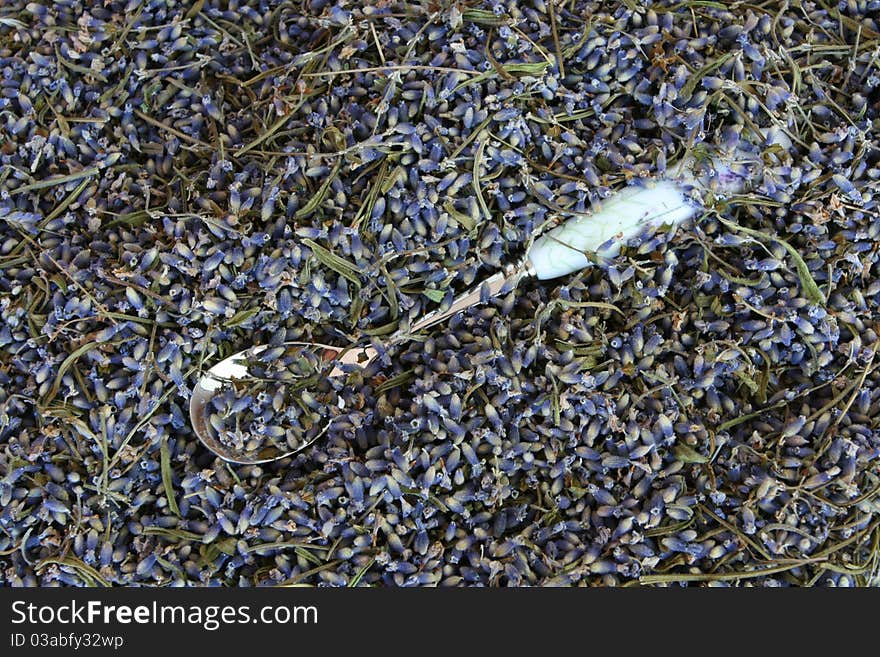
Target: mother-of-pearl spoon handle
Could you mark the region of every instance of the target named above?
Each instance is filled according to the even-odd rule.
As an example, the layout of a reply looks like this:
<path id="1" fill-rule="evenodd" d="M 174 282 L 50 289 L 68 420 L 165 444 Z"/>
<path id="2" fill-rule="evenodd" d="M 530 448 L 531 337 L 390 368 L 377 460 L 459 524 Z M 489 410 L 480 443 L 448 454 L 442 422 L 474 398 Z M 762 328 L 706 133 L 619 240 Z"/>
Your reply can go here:
<path id="1" fill-rule="evenodd" d="M 547 232 L 536 240 L 527 254 L 527 266 L 541 280 L 563 276 L 618 255 L 622 246 L 646 230 L 668 226 L 673 227 L 697 213 L 702 206 L 689 195 L 689 189 L 728 195 L 741 192 L 746 185 L 746 178 L 757 161 L 756 155 L 740 148 L 730 157 L 715 156 L 700 165 L 693 157 L 684 158 L 666 178 L 631 185 L 607 197 L 594 212 L 573 218 Z M 777 143 L 786 148 L 792 145 L 782 130 L 763 129 L 764 137 L 769 143 Z"/>
<path id="2" fill-rule="evenodd" d="M 609 196 L 594 213 L 573 218 L 547 232 L 535 241 L 528 253 L 528 259 L 537 278 L 543 280 L 563 276 L 619 254 L 621 247 L 631 239 L 649 228 L 667 225 L 674 226 L 692 216 L 697 210 L 697 205 L 687 197 L 683 187 L 679 183 L 668 180 L 660 180 L 643 186 L 633 185 Z"/>

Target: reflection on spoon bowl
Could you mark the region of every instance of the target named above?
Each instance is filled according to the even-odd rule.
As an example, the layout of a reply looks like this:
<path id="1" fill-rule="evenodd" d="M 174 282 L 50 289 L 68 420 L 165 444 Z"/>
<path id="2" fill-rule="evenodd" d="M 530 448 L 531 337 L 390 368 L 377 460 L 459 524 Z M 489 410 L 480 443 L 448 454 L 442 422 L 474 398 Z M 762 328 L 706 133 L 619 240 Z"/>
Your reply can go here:
<path id="1" fill-rule="evenodd" d="M 234 463 L 249 464 L 267 463 L 295 455 L 310 446 L 328 430 L 332 418 L 325 416 L 319 430 L 309 432 L 309 440 L 291 449 L 283 449 L 269 441 L 254 449 L 237 448 L 222 439 L 210 420 L 213 401 L 231 386 L 257 380 L 248 365 L 269 348 L 269 345 L 258 345 L 236 353 L 222 360 L 203 373 L 193 390 L 189 406 L 191 424 L 202 443 L 221 458 Z M 302 351 L 317 355 L 331 369 L 322 376 L 328 378 L 344 376 L 348 365 L 365 366 L 377 356 L 374 349 L 367 347 L 358 347 L 346 349 L 318 343 L 296 342 L 286 342 L 283 347 L 300 347 Z M 338 407 L 343 408 L 342 397 L 337 397 Z M 285 383 L 279 381 L 276 388 L 281 389 Z"/>

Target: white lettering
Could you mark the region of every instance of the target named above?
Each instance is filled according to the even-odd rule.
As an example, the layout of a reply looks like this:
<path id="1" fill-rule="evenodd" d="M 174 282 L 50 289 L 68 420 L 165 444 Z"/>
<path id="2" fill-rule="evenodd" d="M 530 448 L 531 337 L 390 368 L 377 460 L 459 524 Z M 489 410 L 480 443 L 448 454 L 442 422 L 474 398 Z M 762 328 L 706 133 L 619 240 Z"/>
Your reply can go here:
<path id="1" fill-rule="evenodd" d="M 25 601 L 17 601 L 12 604 L 12 612 L 19 614 L 19 620 L 13 619 L 12 622 L 14 624 L 19 624 L 24 623 L 27 619 L 27 615 L 19 608 L 25 605 Z"/>

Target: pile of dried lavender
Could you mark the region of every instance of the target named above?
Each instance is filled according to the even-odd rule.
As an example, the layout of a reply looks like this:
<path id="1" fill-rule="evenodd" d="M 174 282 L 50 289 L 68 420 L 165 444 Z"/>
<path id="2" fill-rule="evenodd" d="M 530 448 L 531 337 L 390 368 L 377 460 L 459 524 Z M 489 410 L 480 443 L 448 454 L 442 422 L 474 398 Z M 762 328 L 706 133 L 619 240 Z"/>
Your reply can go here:
<path id="1" fill-rule="evenodd" d="M 0 6 L 0 582 L 5 584 L 342 585 L 534 585 L 561 584 L 866 585 L 880 573 L 880 359 L 876 359 L 880 313 L 880 2 L 873 0 L 778 2 L 732 6 L 700 0 L 606 3 L 578 0 L 300 3 L 248 0 L 10 1 Z M 556 281 L 532 282 L 390 351 L 344 380 L 345 403 L 324 437 L 296 457 L 261 466 L 229 466 L 199 444 L 185 414 L 190 389 L 206 366 L 249 345 L 300 339 L 344 346 L 373 336 L 375 343 L 519 256 L 538 232 L 588 209 L 632 179 L 659 176 L 684 157 L 733 152 L 740 141 L 756 142 L 764 165 L 748 194 L 708 199 L 701 218 L 625 251 L 611 263 Z M 760 135 L 766 128 L 786 134 L 790 149 Z"/>

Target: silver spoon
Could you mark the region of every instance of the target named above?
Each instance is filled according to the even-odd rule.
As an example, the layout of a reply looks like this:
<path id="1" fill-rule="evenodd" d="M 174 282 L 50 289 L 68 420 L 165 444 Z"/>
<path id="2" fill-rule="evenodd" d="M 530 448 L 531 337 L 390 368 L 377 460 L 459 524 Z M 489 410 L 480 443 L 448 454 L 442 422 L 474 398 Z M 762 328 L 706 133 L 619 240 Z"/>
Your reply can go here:
<path id="1" fill-rule="evenodd" d="M 207 420 L 208 406 L 214 395 L 226 381 L 246 379 L 250 377 L 247 367 L 244 363 L 266 350 L 268 345 L 258 345 L 238 352 L 220 361 L 202 375 L 193 390 L 189 405 L 191 424 L 202 443 L 221 458 L 234 463 L 253 464 L 270 462 L 294 455 L 312 444 L 326 432 L 330 425 L 329 420 L 322 430 L 308 442 L 290 451 L 260 451 L 255 454 L 247 454 L 235 451 L 222 443 Z M 497 295 L 509 282 L 515 285 L 522 276 L 533 273 L 527 260 L 519 265 L 493 275 L 454 300 L 448 310 L 428 313 L 407 331 L 397 331 L 384 341 L 384 345 L 388 347 L 408 341 L 411 336 L 460 312 L 479 303 L 485 286 L 490 297 Z M 378 358 L 379 352 L 372 346 L 355 346 L 343 348 L 318 343 L 298 342 L 283 342 L 285 346 L 302 347 L 320 355 L 324 361 L 332 361 L 334 367 L 325 375 L 331 377 L 344 376 L 347 364 L 365 367 Z"/>
<path id="2" fill-rule="evenodd" d="M 489 277 L 456 298 L 447 310 L 430 312 L 406 330 L 397 331 L 384 342 L 386 346 L 404 343 L 417 333 L 479 303 L 484 299 L 514 288 L 524 276 L 535 276 L 540 280 L 556 278 L 615 257 L 629 240 L 648 230 L 668 226 L 673 227 L 696 213 L 700 206 L 689 197 L 689 188 L 727 195 L 740 192 L 749 173 L 749 164 L 754 164 L 754 156 L 737 152 L 727 165 L 716 158 L 710 164 L 710 176 L 697 177 L 694 172 L 698 165 L 690 158 L 676 168 L 677 179 L 661 179 L 643 186 L 632 185 L 606 198 L 596 212 L 580 215 L 547 232 L 534 242 L 521 262 Z M 238 352 L 220 361 L 202 375 L 193 390 L 189 407 L 192 426 L 202 443 L 218 456 L 230 462 L 246 464 L 266 463 L 291 456 L 310 446 L 328 430 L 330 421 L 306 443 L 288 451 L 272 448 L 246 453 L 232 449 L 221 442 L 207 419 L 208 404 L 225 381 L 252 378 L 245 363 L 266 349 L 268 345 L 258 345 Z M 350 365 L 365 367 L 377 358 L 379 352 L 371 346 L 338 347 L 317 343 L 291 342 L 286 344 L 311 349 L 332 367 L 326 377 L 343 376 Z"/>

